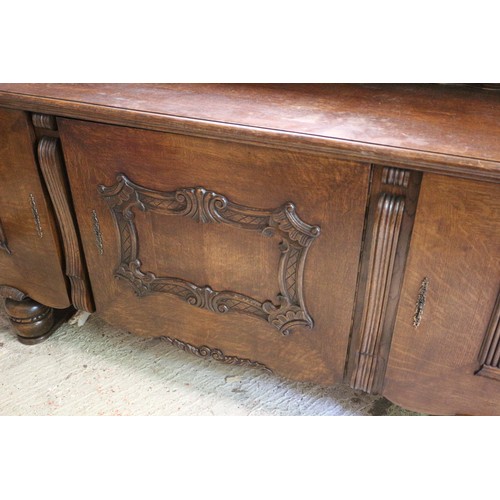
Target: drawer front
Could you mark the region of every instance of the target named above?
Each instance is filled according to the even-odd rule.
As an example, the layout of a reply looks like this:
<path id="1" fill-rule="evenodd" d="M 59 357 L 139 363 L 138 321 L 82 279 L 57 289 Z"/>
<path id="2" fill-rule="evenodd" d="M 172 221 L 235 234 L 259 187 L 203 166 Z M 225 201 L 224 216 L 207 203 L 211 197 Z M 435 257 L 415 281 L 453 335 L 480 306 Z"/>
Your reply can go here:
<path id="1" fill-rule="evenodd" d="M 500 286 L 500 184 L 470 181 L 435 175 L 425 175 L 422 184 L 410 250 L 386 375 L 384 394 L 396 403 L 418 411 L 441 414 L 500 414 L 500 327 L 498 323 L 500 304 L 498 297 Z"/>
<path id="2" fill-rule="evenodd" d="M 54 216 L 39 174 L 35 158 L 35 138 L 27 113 L 0 108 L 0 285 L 10 286 L 20 290 L 42 304 L 57 308 L 67 308 L 70 304 L 66 282 L 62 267 L 62 256 Z"/>
<path id="3" fill-rule="evenodd" d="M 368 187 L 369 165 L 337 161 L 327 156 L 293 152 L 251 145 L 59 119 L 59 129 L 98 313 L 110 322 L 144 336 L 162 336 L 182 348 L 231 363 L 257 362 L 286 377 L 329 384 L 342 379 L 352 314 Z"/>

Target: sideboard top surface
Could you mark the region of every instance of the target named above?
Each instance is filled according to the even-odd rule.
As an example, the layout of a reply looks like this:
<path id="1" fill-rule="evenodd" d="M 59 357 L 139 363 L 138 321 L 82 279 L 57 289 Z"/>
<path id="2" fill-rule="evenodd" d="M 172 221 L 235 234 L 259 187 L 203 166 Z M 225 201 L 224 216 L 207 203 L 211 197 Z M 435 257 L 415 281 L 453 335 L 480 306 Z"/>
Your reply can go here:
<path id="1" fill-rule="evenodd" d="M 71 117 L 153 129 L 226 137 L 231 139 L 290 143 L 290 134 L 298 147 L 332 150 L 374 161 L 401 162 L 422 168 L 498 180 L 500 172 L 500 92 L 453 85 L 425 84 L 0 84 L 0 105 Z"/>

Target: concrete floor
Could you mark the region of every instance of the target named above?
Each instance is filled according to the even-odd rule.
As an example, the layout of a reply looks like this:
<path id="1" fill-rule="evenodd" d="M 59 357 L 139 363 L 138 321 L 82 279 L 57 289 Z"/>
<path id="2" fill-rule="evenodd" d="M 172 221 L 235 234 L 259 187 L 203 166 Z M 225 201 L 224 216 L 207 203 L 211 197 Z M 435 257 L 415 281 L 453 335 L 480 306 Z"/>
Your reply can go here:
<path id="1" fill-rule="evenodd" d="M 343 385 L 326 388 L 310 384 L 287 381 L 258 369 L 224 365 L 213 360 L 199 359 L 158 339 L 144 339 L 109 326 L 97 317 L 91 316 L 83 328 L 63 323 L 46 342 L 33 346 L 26 346 L 19 343 L 10 329 L 9 323 L 2 310 L 0 314 L 0 415 L 201 415 L 233 416 L 264 415 L 270 416 L 315 415 L 321 416 L 348 415 L 413 415 L 382 398 L 358 393 Z"/>

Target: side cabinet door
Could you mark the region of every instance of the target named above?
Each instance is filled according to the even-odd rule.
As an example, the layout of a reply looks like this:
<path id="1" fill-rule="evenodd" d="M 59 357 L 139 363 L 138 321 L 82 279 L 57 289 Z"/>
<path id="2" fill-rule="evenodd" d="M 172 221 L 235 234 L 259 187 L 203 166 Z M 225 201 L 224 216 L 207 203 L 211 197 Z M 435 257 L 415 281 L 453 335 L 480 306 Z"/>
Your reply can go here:
<path id="1" fill-rule="evenodd" d="M 369 178 L 369 164 L 336 161 L 325 155 L 307 154 L 231 142 L 59 119 L 59 129 L 98 313 L 111 323 L 145 336 L 158 336 L 190 352 L 233 364 L 260 364 L 286 377 L 328 384 L 342 380 L 352 314 Z"/>
<path id="2" fill-rule="evenodd" d="M 8 286 L 16 288 L 40 303 L 55 308 L 67 308 L 70 304 L 66 280 L 62 267 L 62 259 L 60 243 L 53 212 L 40 176 L 35 157 L 35 136 L 27 113 L 20 111 L 0 108 L 0 286 Z"/>
<path id="3" fill-rule="evenodd" d="M 385 382 L 384 394 L 393 401 L 414 410 L 437 414 L 500 414 L 500 300 L 498 296 L 500 289 L 500 184 L 462 180 L 436 175 L 425 174 L 422 185 L 411 245 Z"/>

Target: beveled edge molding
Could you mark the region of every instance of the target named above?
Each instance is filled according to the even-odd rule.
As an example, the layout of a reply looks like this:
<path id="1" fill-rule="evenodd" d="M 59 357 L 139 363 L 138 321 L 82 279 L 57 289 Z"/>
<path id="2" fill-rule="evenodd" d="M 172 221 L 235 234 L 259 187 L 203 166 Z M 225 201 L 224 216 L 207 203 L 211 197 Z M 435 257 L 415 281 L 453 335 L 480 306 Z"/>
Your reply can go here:
<path id="1" fill-rule="evenodd" d="M 44 129 L 50 130 L 54 131 L 57 130 L 57 122 L 55 116 L 39 113 L 32 113 L 32 123 L 34 127 Z"/>
<path id="2" fill-rule="evenodd" d="M 70 280 L 72 304 L 78 309 L 91 312 L 95 310 L 87 278 L 86 268 L 83 259 L 75 223 L 69 202 L 69 191 L 64 172 L 63 160 L 58 138 L 54 137 L 42 136 L 39 141 L 37 150 L 39 165 L 53 205 L 58 221 L 64 249 L 65 261 L 65 273 Z"/>
<path id="3" fill-rule="evenodd" d="M 6 107 L 56 115 L 65 119 L 77 119 L 163 132 L 187 134 L 191 136 L 237 142 L 247 144 L 267 146 L 293 151 L 323 153 L 336 156 L 341 159 L 382 164 L 392 164 L 397 168 L 415 168 L 424 172 L 453 175 L 457 177 L 490 181 L 498 181 L 500 174 L 500 162 L 488 159 L 480 159 L 426 151 L 397 148 L 390 145 L 358 142 L 345 139 L 269 129 L 203 120 L 190 117 L 157 114 L 121 108 L 114 108 L 87 103 L 66 101 L 56 98 L 17 93 L 10 90 L 0 90 L 0 104 Z"/>
<path id="4" fill-rule="evenodd" d="M 119 233 L 121 254 L 115 277 L 127 280 L 138 296 L 145 296 L 155 292 L 170 293 L 192 305 L 218 313 L 234 312 L 256 316 L 267 321 L 284 335 L 290 334 L 293 329 L 301 326 L 312 328 L 314 323 L 305 306 L 303 292 L 303 276 L 306 256 L 311 243 L 320 235 L 320 228 L 303 222 L 295 212 L 295 205 L 289 202 L 274 210 L 266 210 L 239 205 L 230 201 L 224 196 L 201 187 L 180 189 L 175 191 L 161 192 L 142 187 L 132 182 L 123 174 L 118 174 L 115 185 L 110 186 L 98 185 L 98 191 L 107 201 Z M 209 286 L 201 287 L 182 279 L 170 277 L 158 277 L 150 272 L 142 272 L 139 257 L 139 242 L 134 220 L 134 207 L 144 211 L 158 212 L 164 215 L 173 215 L 189 217 L 200 223 L 224 223 L 241 229 L 255 231 L 269 237 L 277 235 L 282 238 L 279 247 L 281 254 L 278 272 L 279 292 L 276 305 L 269 300 L 263 302 L 233 291 L 214 291 Z"/>
<path id="5" fill-rule="evenodd" d="M 225 364 L 250 367 L 255 368 L 259 368 L 272 374 L 272 370 L 263 364 L 261 363 L 244 358 L 240 358 L 235 356 L 226 356 L 221 350 L 210 348 L 204 345 L 199 347 L 193 345 L 168 336 L 160 336 L 159 338 L 182 350 L 201 358 L 210 358 Z"/>
<path id="6" fill-rule="evenodd" d="M 355 389 L 368 392 L 372 391 L 377 366 L 380 360 L 378 355 L 382 333 L 383 321 L 389 296 L 389 291 L 405 204 L 404 197 L 390 194 L 382 193 L 379 198 L 376 215 L 376 221 L 372 233 L 372 244 L 375 249 L 371 252 L 368 279 L 368 285 L 365 295 L 364 307 L 361 325 L 361 345 L 356 357 L 356 367 L 351 378 L 351 386 Z"/>
<path id="7" fill-rule="evenodd" d="M 498 380 L 500 380 L 500 290 L 489 322 L 479 356 L 479 362 L 480 368 L 475 374 Z"/>
<path id="8" fill-rule="evenodd" d="M 29 296 L 20 290 L 14 287 L 6 285 L 0 285 L 0 296 L 4 298 L 9 298 L 13 300 L 20 301 L 28 297 Z"/>

